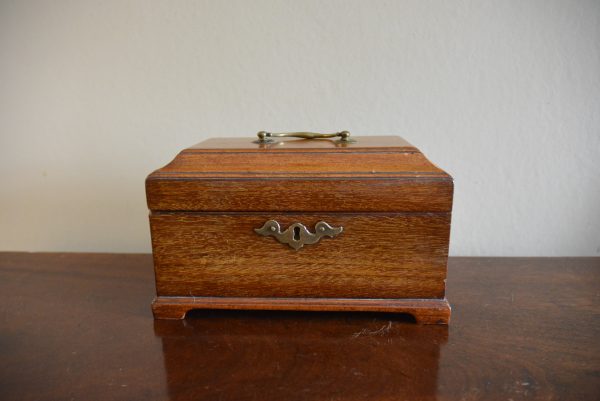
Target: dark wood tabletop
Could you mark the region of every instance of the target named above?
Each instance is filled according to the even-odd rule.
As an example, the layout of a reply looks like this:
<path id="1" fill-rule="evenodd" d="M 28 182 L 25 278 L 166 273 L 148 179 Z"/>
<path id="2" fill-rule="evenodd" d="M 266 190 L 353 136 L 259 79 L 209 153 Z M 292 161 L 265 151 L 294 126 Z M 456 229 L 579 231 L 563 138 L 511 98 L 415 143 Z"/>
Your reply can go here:
<path id="1" fill-rule="evenodd" d="M 0 400 L 478 400 L 600 400 L 600 258 L 454 258 L 450 259 L 447 296 L 454 309 L 450 326 L 424 326 L 411 323 L 407 317 L 386 314 L 198 311 L 183 321 L 154 321 L 149 307 L 155 293 L 151 255 L 111 254 L 52 254 L 0 253 Z"/>

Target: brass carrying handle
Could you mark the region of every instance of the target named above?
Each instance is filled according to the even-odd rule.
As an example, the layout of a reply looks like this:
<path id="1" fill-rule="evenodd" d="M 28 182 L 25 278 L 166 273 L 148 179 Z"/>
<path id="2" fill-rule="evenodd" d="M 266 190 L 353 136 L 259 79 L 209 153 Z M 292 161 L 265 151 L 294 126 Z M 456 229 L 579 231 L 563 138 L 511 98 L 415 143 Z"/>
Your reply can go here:
<path id="1" fill-rule="evenodd" d="M 324 133 L 302 132 L 274 133 L 263 131 L 257 133 L 259 143 L 273 142 L 273 138 L 293 137 L 307 139 L 316 139 L 331 138 L 340 137 L 339 141 L 344 142 L 353 142 L 348 131 L 342 131 L 335 133 Z"/>

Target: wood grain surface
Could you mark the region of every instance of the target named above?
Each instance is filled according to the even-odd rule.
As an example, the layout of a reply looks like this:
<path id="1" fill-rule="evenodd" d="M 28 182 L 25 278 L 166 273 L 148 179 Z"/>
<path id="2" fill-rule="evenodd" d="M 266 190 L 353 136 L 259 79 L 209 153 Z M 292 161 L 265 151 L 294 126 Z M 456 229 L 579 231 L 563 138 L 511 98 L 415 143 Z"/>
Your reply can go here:
<path id="1" fill-rule="evenodd" d="M 178 400 L 290 400 L 445 400 L 597 400 L 600 390 L 600 258 L 449 258 L 447 293 L 453 304 L 453 323 L 449 326 L 417 326 L 399 315 L 364 313 L 324 313 L 221 311 L 198 311 L 182 321 L 154 320 L 148 304 L 155 295 L 151 255 L 107 254 L 56 254 L 0 253 L 0 400 L 53 400 Z"/>
<path id="2" fill-rule="evenodd" d="M 308 175 L 328 175 L 353 176 L 361 174 L 369 176 L 382 175 L 388 176 L 401 175 L 430 175 L 438 177 L 448 177 L 445 173 L 430 162 L 419 152 L 368 151 L 340 152 L 336 151 L 324 152 L 313 152 L 308 150 L 293 152 L 272 151 L 254 152 L 203 152 L 196 150 L 187 150 L 180 153 L 171 163 L 160 170 L 155 176 L 182 175 L 186 176 L 219 175 L 226 177 L 236 177 L 242 174 L 252 174 L 258 176 L 270 176 L 274 174 L 292 176 L 297 174 Z"/>
<path id="3" fill-rule="evenodd" d="M 153 315 L 158 319 L 184 319 L 188 313 L 198 309 L 251 310 L 265 310 L 276 311 L 280 310 L 295 311 L 364 312 L 388 312 L 398 314 L 410 315 L 418 324 L 448 324 L 450 320 L 451 309 L 447 299 L 352 299 L 330 298 L 268 298 L 228 297 L 180 297 L 158 296 L 152 303 Z"/>
<path id="4" fill-rule="evenodd" d="M 254 144 L 250 138 L 236 138 L 214 139 L 182 151 L 171 163 L 149 175 L 146 181 L 148 208 L 155 211 L 346 211 L 350 212 L 373 211 L 381 212 L 394 211 L 449 212 L 452 206 L 453 184 L 451 177 L 433 164 L 419 151 L 398 137 L 362 137 L 355 143 L 342 147 L 332 145 L 331 141 L 309 140 L 288 140 L 267 146 Z"/>
<path id="5" fill-rule="evenodd" d="M 172 177 L 168 180 L 149 178 L 146 182 L 149 209 L 159 211 L 232 211 L 319 212 L 402 212 L 409 211 L 448 212 L 452 209 L 453 182 L 444 179 L 424 178 L 417 180 L 413 178 L 381 179 L 364 178 L 340 179 L 273 178 L 251 179 L 223 179 L 179 178 Z"/>
<path id="6" fill-rule="evenodd" d="M 450 213 L 338 214 L 212 213 L 155 213 L 150 216 L 157 291 L 159 296 L 280 297 L 373 298 L 444 298 L 450 219 Z M 277 220 L 284 229 L 296 222 L 304 224 L 314 232 L 314 225 L 321 220 L 335 227 L 343 227 L 344 231 L 334 238 L 323 238 L 317 243 L 295 250 L 271 237 L 259 236 L 253 229 L 262 227 L 267 220 Z"/>

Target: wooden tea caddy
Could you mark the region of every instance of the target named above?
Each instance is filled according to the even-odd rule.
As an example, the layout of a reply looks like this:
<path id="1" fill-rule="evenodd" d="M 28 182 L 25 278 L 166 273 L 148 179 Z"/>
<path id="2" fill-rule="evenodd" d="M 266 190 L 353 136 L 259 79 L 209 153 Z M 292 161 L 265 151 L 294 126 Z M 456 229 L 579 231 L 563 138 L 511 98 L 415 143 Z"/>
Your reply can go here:
<path id="1" fill-rule="evenodd" d="M 182 151 L 171 163 L 149 175 L 146 181 L 157 295 L 151 307 L 157 319 L 182 319 L 191 309 L 237 309 L 394 312 L 412 314 L 420 324 L 448 324 L 451 309 L 444 296 L 454 182 L 450 175 L 434 165 L 416 148 L 398 136 L 369 136 L 352 138 L 346 131 L 333 134 L 294 133 L 286 134 L 258 133 L 258 141 L 247 138 L 229 138 L 209 139 Z"/>

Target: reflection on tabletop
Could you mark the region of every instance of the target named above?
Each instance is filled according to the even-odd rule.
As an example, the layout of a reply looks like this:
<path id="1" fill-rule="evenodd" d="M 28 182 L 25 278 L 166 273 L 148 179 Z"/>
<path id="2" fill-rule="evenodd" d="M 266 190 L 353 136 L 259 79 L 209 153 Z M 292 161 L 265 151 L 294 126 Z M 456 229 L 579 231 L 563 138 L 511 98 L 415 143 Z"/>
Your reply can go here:
<path id="1" fill-rule="evenodd" d="M 388 314 L 281 312 L 275 312 L 192 311 L 185 320 L 155 320 L 154 325 L 155 335 L 162 340 L 169 395 L 171 399 L 186 399 L 190 398 L 217 399 L 222 396 L 226 399 L 309 399 L 316 396 L 320 399 L 343 399 L 347 400 L 435 398 L 440 347 L 448 340 L 448 326 L 414 325 L 410 316 Z"/>

